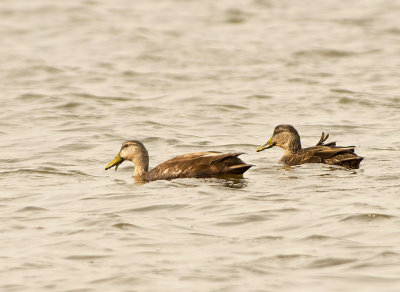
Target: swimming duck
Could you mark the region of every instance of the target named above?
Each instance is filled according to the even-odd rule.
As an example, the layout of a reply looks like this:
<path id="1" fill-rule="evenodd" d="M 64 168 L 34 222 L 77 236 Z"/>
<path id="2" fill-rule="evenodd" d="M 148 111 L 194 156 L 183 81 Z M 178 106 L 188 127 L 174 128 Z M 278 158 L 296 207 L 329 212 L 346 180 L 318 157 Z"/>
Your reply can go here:
<path id="1" fill-rule="evenodd" d="M 148 172 L 149 164 L 149 157 L 148 152 L 143 144 L 139 141 L 135 140 L 131 140 L 123 143 L 121 148 L 115 159 L 110 162 L 105 168 L 107 170 L 115 166 L 117 171 L 118 166 L 125 160 L 133 161 L 135 167 L 134 174 L 134 180 L 146 182 L 158 180 L 168 180 L 180 178 L 199 178 L 222 177 L 229 176 L 242 177 L 242 174 L 253 165 L 247 164 L 237 157 L 244 153 L 236 152 L 231 153 L 211 152 L 204 152 L 190 153 L 174 157 L 160 164 Z"/>
<path id="2" fill-rule="evenodd" d="M 328 139 L 329 134 L 325 135 L 323 131 L 319 141 L 314 147 L 302 148 L 301 145 L 300 137 L 296 129 L 291 125 L 279 125 L 274 129 L 273 136 L 268 141 L 267 143 L 259 147 L 256 151 L 258 152 L 276 146 L 283 148 L 286 151 L 280 161 L 281 162 L 288 165 L 297 165 L 305 163 L 321 163 L 342 166 L 348 168 L 355 169 L 359 168 L 359 165 L 363 158 L 354 153 L 355 146 L 348 146 L 346 147 L 336 146 L 336 142 L 332 142 L 325 144 L 323 143 Z"/>

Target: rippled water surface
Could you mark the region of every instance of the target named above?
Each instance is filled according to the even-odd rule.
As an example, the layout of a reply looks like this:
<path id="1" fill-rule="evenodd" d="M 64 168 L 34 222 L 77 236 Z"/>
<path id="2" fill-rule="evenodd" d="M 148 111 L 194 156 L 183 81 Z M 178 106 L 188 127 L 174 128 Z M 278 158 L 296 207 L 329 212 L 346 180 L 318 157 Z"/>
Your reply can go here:
<path id="1" fill-rule="evenodd" d="M 82 1 L 18 0 L 3 2 L 0 8 L 0 80 L 1 96 L 0 129 L 1 291 L 398 291 L 400 283 L 400 235 L 399 231 L 400 143 L 400 32 L 399 3 L 395 1 L 296 1 L 292 0 L 198 1 L 165 0 L 161 1 L 96 0 Z M 242 159 L 254 165 L 241 180 L 185 179 L 136 185 L 132 178 L 133 165 L 126 162 L 116 172 L 103 169 L 118 151 L 122 142 L 129 139 L 140 139 L 149 150 L 151 167 L 178 154 L 208 150 L 245 152 Z M 356 145 L 358 154 L 365 157 L 359 170 L 352 171 L 330 166 L 313 164 L 290 168 L 278 164 L 284 150 L 275 148 L 258 153 L 254 150 L 269 138 L 275 126 L 282 123 L 296 125 L 305 146 L 315 145 L 323 130 L 341 145 Z"/>

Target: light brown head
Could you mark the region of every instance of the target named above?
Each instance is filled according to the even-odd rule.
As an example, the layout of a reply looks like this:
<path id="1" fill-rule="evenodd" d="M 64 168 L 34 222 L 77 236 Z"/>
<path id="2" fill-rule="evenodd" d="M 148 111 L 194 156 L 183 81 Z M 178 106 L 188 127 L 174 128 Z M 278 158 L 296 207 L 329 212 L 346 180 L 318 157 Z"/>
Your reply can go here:
<path id="1" fill-rule="evenodd" d="M 117 171 L 118 166 L 125 160 L 132 161 L 135 166 L 135 175 L 139 175 L 143 173 L 148 171 L 149 157 L 147 150 L 141 142 L 136 140 L 131 140 L 123 143 L 120 150 L 115 159 L 106 166 L 106 170 L 115 166 Z"/>
<path id="2" fill-rule="evenodd" d="M 301 144 L 300 137 L 297 131 L 293 126 L 289 125 L 278 125 L 274 130 L 272 137 L 268 141 L 267 143 L 259 147 L 256 151 L 259 152 L 265 149 L 271 148 L 275 146 L 278 146 L 286 150 L 286 152 L 292 153 L 296 153 L 301 148 Z"/>

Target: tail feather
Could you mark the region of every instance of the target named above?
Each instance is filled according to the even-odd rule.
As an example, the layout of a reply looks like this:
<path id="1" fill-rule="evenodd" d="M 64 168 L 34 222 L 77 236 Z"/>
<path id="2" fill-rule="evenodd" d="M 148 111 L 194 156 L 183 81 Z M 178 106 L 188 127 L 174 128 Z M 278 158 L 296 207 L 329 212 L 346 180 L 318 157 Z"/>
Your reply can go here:
<path id="1" fill-rule="evenodd" d="M 357 157 L 352 157 L 343 159 L 338 162 L 337 165 L 338 165 L 353 169 L 358 169 L 361 162 L 364 158 L 359 156 L 355 156 Z"/>
<path id="2" fill-rule="evenodd" d="M 235 165 L 229 166 L 227 173 L 228 174 L 242 174 L 247 171 L 247 170 L 253 166 L 254 165 L 244 164 L 238 164 L 240 165 Z"/>
<path id="3" fill-rule="evenodd" d="M 236 158 L 242 154 L 245 154 L 242 152 L 236 152 L 234 153 L 224 153 L 220 155 L 216 159 L 212 160 L 210 164 L 216 164 L 222 162 L 231 158 Z"/>

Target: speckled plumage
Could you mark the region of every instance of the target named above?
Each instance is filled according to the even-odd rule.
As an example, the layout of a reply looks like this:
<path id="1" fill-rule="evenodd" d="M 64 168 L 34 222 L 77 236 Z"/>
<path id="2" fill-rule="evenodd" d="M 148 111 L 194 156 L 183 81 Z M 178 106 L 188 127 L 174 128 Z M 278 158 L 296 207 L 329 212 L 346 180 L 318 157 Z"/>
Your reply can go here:
<path id="1" fill-rule="evenodd" d="M 125 160 L 129 160 L 133 162 L 135 166 L 135 171 L 134 175 L 135 179 L 147 182 L 157 180 L 168 180 L 180 178 L 204 178 L 230 176 L 240 176 L 252 166 L 248 164 L 237 157 L 243 153 L 236 152 L 232 153 L 210 152 L 202 152 L 183 154 L 170 159 L 156 166 L 152 170 L 148 171 L 149 160 L 147 150 L 141 142 L 137 141 L 125 141 L 122 145 L 121 149 L 116 158 L 105 169 L 117 166 Z"/>
<path id="2" fill-rule="evenodd" d="M 328 138 L 329 134 L 325 135 L 323 131 L 319 141 L 315 146 L 304 148 L 301 147 L 300 137 L 296 129 L 290 125 L 278 125 L 274 130 L 273 135 L 265 145 L 259 147 L 256 151 L 261 151 L 277 145 L 286 151 L 280 161 L 281 162 L 288 165 L 297 165 L 305 163 L 321 163 L 333 165 L 337 165 L 352 169 L 359 168 L 359 165 L 363 158 L 354 153 L 355 146 L 348 146 L 346 147 L 336 146 L 336 142 L 324 143 Z"/>

